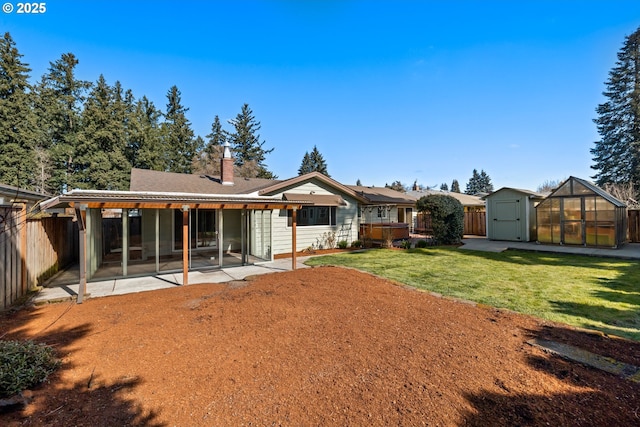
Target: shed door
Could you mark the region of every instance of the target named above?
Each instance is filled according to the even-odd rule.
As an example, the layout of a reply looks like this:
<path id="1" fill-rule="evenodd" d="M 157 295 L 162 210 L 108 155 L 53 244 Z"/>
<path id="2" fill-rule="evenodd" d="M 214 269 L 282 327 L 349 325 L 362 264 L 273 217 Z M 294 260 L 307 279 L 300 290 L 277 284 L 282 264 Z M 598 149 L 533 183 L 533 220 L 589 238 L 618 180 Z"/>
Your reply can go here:
<path id="1" fill-rule="evenodd" d="M 521 241 L 520 224 L 520 200 L 498 200 L 494 202 L 493 223 L 493 238 L 496 240 L 504 240 Z"/>

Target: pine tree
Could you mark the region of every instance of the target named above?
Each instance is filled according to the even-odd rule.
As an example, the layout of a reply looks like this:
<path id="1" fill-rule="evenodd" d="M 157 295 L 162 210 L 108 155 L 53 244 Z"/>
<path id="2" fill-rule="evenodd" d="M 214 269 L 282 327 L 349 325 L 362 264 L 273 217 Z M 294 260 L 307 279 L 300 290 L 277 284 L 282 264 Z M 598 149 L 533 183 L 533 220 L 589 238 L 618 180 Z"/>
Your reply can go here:
<path id="1" fill-rule="evenodd" d="M 241 175 L 247 177 L 254 177 L 272 179 L 278 178 L 272 172 L 268 171 L 264 162 L 266 155 L 272 152 L 274 148 L 266 150 L 263 147 L 266 141 L 260 141 L 260 135 L 256 133 L 260 130 L 261 126 L 260 122 L 256 121 L 252 111 L 248 104 L 244 104 L 240 113 L 233 119 L 228 121 L 234 127 L 235 133 L 228 133 L 228 139 L 232 147 L 235 158 L 235 165 L 241 169 Z"/>
<path id="2" fill-rule="evenodd" d="M 357 179 L 356 184 L 356 186 L 362 186 L 361 180 L 359 179 Z"/>
<path id="3" fill-rule="evenodd" d="M 181 105 L 181 93 L 175 85 L 169 89 L 167 96 L 167 111 L 165 115 L 165 121 L 162 126 L 164 141 L 164 146 L 166 147 L 167 161 L 166 169 L 171 172 L 184 173 L 191 173 L 193 161 L 198 151 L 198 141 L 194 137 L 194 133 L 191 128 L 191 123 L 187 120 L 186 115 L 188 109 Z"/>
<path id="4" fill-rule="evenodd" d="M 443 191 L 448 191 L 449 189 L 448 190 L 448 185 L 446 183 L 442 183 L 440 187 L 440 190 Z"/>
<path id="5" fill-rule="evenodd" d="M 39 181 L 45 181 L 41 185 L 43 190 L 55 194 L 63 192 L 67 187 L 69 178 L 74 172 L 74 162 L 80 127 L 80 117 L 87 90 L 91 87 L 91 83 L 76 78 L 75 69 L 79 62 L 71 52 L 62 55 L 57 61 L 51 62 L 48 71 L 42 77 L 36 89 L 37 95 L 37 103 L 38 127 L 41 131 L 38 146 L 41 159 L 38 163 Z"/>
<path id="6" fill-rule="evenodd" d="M 459 183 L 457 179 L 455 179 L 452 181 L 451 188 L 451 192 L 461 193 L 460 192 L 460 188 Z"/>
<path id="7" fill-rule="evenodd" d="M 617 55 L 617 60 L 616 64 L 609 74 L 609 78 L 606 84 L 606 89 L 603 93 L 608 100 L 604 103 L 599 105 L 596 110 L 598 117 L 594 120 L 601 138 L 590 151 L 593 156 L 594 163 L 591 167 L 598 172 L 594 177 L 598 185 L 632 183 L 640 186 L 640 27 L 632 34 L 626 37 L 623 46 Z"/>
<path id="8" fill-rule="evenodd" d="M 31 87 L 28 82 L 30 69 L 27 64 L 21 61 L 22 56 L 17 49 L 14 41 L 8 32 L 0 40 L 0 183 L 32 190 L 36 188 L 36 155 L 36 149 L 35 142 L 38 138 L 36 117 L 33 107 L 33 97 L 30 91 Z"/>
<path id="9" fill-rule="evenodd" d="M 483 169 L 479 174 L 475 168 L 467 185 L 465 193 L 467 194 L 474 195 L 481 193 L 489 193 L 493 191 L 493 186 L 489 177 Z"/>
<path id="10" fill-rule="evenodd" d="M 109 190 L 127 190 L 129 185 L 129 175 L 131 166 L 126 157 L 126 134 L 124 122 L 126 108 L 120 83 L 118 82 L 112 87 L 108 85 L 102 74 L 87 97 L 81 117 L 82 126 L 78 139 L 74 176 L 70 182 L 75 188 Z"/>
<path id="11" fill-rule="evenodd" d="M 298 171 L 298 175 L 303 175 L 307 173 L 314 172 L 319 172 L 329 177 L 330 177 L 327 171 L 327 166 L 325 161 L 322 155 L 319 151 L 315 145 L 311 153 L 306 152 L 303 158 L 302 163 Z"/>

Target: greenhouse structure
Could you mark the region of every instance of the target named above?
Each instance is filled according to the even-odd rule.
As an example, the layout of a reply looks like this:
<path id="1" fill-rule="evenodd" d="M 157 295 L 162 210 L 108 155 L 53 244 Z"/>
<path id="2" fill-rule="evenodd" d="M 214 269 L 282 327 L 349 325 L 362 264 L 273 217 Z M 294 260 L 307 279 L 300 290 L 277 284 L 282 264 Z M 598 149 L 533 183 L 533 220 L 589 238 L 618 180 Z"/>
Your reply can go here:
<path id="1" fill-rule="evenodd" d="M 617 248 L 626 242 L 627 220 L 626 205 L 622 202 L 590 182 L 575 177 L 571 177 L 564 182 L 536 207 L 537 231 L 537 240 L 541 243 Z"/>

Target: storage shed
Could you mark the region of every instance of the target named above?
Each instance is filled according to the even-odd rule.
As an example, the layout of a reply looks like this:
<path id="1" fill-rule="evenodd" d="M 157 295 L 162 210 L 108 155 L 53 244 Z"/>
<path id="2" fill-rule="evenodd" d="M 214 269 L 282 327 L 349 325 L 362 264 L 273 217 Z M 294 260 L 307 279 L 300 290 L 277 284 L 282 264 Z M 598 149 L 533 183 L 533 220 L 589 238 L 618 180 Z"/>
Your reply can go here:
<path id="1" fill-rule="evenodd" d="M 486 201 L 487 234 L 487 238 L 491 240 L 522 241 L 531 241 L 536 239 L 535 214 L 535 205 L 539 202 L 544 199 L 544 195 L 531 191 L 506 187 L 500 189 L 484 197 Z"/>
<path id="2" fill-rule="evenodd" d="M 574 177 L 570 177 L 555 190 L 542 202 L 536 208 L 537 214 L 538 242 L 543 243 L 592 246 L 597 247 L 618 247 L 626 241 L 627 221 L 626 205 L 622 202 L 590 182 Z"/>

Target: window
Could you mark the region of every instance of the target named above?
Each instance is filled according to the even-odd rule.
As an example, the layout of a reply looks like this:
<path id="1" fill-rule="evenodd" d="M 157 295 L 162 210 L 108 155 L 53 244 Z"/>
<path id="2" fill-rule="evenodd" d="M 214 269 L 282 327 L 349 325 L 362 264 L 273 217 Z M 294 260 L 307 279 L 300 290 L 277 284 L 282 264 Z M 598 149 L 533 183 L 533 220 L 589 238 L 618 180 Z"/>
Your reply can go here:
<path id="1" fill-rule="evenodd" d="M 336 225 L 336 206 L 304 206 L 299 210 L 297 212 L 297 226 L 329 225 Z M 287 211 L 288 217 L 288 226 L 292 226 L 292 210 Z"/>
<path id="2" fill-rule="evenodd" d="M 387 216 L 387 208 L 384 206 L 378 206 L 377 211 L 377 217 L 380 218 L 386 218 Z"/>

